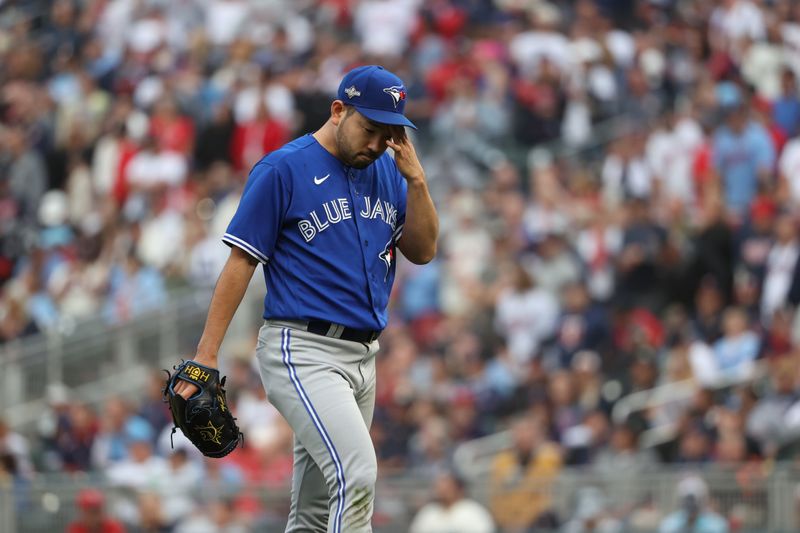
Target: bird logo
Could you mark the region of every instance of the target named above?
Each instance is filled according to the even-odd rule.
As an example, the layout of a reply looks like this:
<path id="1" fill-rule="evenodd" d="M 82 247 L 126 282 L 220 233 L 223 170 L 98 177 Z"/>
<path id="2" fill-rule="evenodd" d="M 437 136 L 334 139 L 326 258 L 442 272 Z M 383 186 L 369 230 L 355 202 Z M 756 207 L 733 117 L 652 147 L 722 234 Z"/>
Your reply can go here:
<path id="1" fill-rule="evenodd" d="M 396 109 L 400 101 L 406 100 L 406 93 L 405 89 L 401 86 L 392 86 L 383 89 L 383 91 L 391 96 L 393 100 L 394 106 Z"/>
<path id="2" fill-rule="evenodd" d="M 391 270 L 391 267 L 394 261 L 394 241 L 390 240 L 386 245 L 382 252 L 379 254 L 379 258 L 386 264 L 386 269 L 385 282 Z"/>

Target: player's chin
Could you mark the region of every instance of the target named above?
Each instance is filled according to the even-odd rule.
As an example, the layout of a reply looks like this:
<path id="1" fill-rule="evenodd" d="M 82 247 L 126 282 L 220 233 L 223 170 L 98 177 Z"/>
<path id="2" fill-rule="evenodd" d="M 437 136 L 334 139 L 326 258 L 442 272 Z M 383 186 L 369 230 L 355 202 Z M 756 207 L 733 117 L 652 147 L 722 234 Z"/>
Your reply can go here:
<path id="1" fill-rule="evenodd" d="M 353 160 L 351 166 L 358 169 L 362 169 L 367 167 L 373 163 L 377 159 L 370 156 L 364 155 L 357 155 Z"/>

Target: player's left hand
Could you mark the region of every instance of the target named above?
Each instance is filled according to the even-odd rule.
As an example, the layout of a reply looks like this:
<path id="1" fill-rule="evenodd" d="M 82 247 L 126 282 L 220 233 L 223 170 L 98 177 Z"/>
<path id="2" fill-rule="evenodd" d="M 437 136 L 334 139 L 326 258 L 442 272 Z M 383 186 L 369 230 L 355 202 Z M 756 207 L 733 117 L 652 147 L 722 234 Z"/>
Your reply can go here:
<path id="1" fill-rule="evenodd" d="M 403 126 L 393 126 L 391 129 L 392 138 L 387 141 L 387 145 L 394 151 L 394 156 L 398 169 L 403 176 L 408 180 L 424 179 L 424 171 L 416 153 L 415 149 Z"/>
<path id="2" fill-rule="evenodd" d="M 193 360 L 188 360 L 173 367 L 176 372 L 168 375 L 163 394 L 169 405 L 174 424 L 173 434 L 177 428 L 205 455 L 211 457 L 223 457 L 235 449 L 242 441 L 242 435 L 229 409 L 224 388 L 225 378 L 220 376 L 218 369 L 203 365 Z M 199 392 L 187 399 L 175 391 L 179 383 L 191 384 Z"/>

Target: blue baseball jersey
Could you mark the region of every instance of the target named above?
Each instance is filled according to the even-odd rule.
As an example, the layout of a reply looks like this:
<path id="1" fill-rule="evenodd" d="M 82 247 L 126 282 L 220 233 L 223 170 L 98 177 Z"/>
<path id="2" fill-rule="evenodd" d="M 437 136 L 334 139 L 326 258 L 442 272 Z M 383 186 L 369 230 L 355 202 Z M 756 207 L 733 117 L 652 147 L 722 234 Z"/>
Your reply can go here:
<path id="1" fill-rule="evenodd" d="M 386 153 L 365 169 L 355 169 L 345 165 L 322 147 L 312 135 L 308 133 L 266 156 L 252 168 L 237 210 L 222 239 L 226 244 L 240 248 L 262 263 L 267 288 L 264 319 L 323 320 L 358 329 L 381 330 L 387 325 L 387 306 L 395 274 L 395 245 L 401 234 L 406 212 L 407 185 L 393 159 Z"/>

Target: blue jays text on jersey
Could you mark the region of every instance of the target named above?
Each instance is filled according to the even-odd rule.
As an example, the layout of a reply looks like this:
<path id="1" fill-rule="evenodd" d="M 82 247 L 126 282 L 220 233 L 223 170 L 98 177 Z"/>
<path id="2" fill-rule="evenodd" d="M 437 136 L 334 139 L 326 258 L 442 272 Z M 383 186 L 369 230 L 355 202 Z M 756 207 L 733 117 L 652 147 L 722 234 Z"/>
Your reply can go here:
<path id="1" fill-rule="evenodd" d="M 237 246 L 264 264 L 264 273 L 268 293 L 265 299 L 264 317 L 270 319 L 323 320 L 358 329 L 381 330 L 387 325 L 386 309 L 395 274 L 395 245 L 401 234 L 405 217 L 407 185 L 389 154 L 384 154 L 366 169 L 353 169 L 346 166 L 321 146 L 312 135 L 306 135 L 293 141 L 262 159 L 252 170 L 238 208 L 222 240 L 228 245 Z"/>
<path id="2" fill-rule="evenodd" d="M 352 218 L 349 198 L 344 197 L 325 202 L 322 206 L 322 213 L 312 209 L 308 219 L 298 221 L 298 226 L 307 243 L 313 240 L 317 234 L 326 230 L 332 225 Z M 387 201 L 378 198 L 373 201 L 368 195 L 360 199 L 363 205 L 358 214 L 365 219 L 374 219 L 379 218 L 394 229 L 397 222 L 397 208 Z"/>

